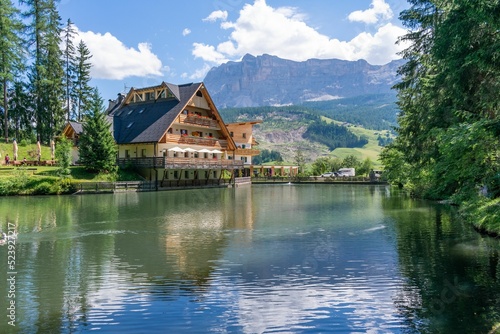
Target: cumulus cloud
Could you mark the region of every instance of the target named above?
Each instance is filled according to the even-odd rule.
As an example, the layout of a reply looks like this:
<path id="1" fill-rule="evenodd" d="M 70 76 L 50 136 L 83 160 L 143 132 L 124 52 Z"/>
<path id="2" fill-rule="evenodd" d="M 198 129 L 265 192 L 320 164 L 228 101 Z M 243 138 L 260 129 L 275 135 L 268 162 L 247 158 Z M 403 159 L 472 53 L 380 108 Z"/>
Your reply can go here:
<path id="1" fill-rule="evenodd" d="M 253 55 L 270 54 L 283 58 L 298 61 L 302 61 L 313 58 L 327 59 L 332 58 L 351 60 L 365 59 L 372 64 L 384 64 L 394 59 L 400 58 L 395 54 L 405 46 L 395 44 L 397 37 L 405 33 L 404 29 L 388 23 L 379 27 L 375 33 L 364 32 L 349 41 L 343 41 L 321 34 L 304 21 L 305 16 L 292 7 L 273 8 L 267 5 L 265 0 L 255 0 L 254 4 L 246 4 L 240 12 L 236 22 L 226 21 L 221 23 L 221 28 L 231 32 L 228 39 L 215 46 L 194 42 L 192 54 L 197 58 L 201 58 L 212 65 L 218 65 L 229 60 L 236 60 L 248 53 Z M 377 18 L 388 18 L 392 16 L 391 8 L 382 0 L 373 0 L 371 8 L 365 11 L 365 21 L 371 15 Z M 361 13 L 358 17 L 362 17 Z"/>
<path id="2" fill-rule="evenodd" d="M 359 10 L 353 12 L 348 15 L 348 20 L 356 22 L 363 22 L 369 24 L 373 24 L 377 23 L 381 20 L 389 20 L 393 17 L 393 13 L 389 5 L 383 0 L 373 0 L 369 9 L 365 10 Z"/>
<path id="3" fill-rule="evenodd" d="M 183 29 L 182 34 L 184 36 L 186 36 L 190 34 L 191 32 L 192 31 L 188 28 L 184 28 L 186 29 Z"/>
<path id="4" fill-rule="evenodd" d="M 125 45 L 117 38 L 109 33 L 101 34 L 90 31 L 84 32 L 77 30 L 76 43 L 81 39 L 87 46 L 93 57 L 89 60 L 92 64 L 91 75 L 93 79 L 102 79 L 121 80 L 127 77 L 136 76 L 141 77 L 162 76 L 162 61 L 152 52 L 151 47 L 148 43 L 139 43 L 137 48 L 129 47 Z"/>
<path id="5" fill-rule="evenodd" d="M 218 20 L 226 21 L 228 16 L 228 12 L 226 11 L 218 10 L 213 12 L 209 15 L 209 16 L 203 19 L 203 21 L 214 22 Z"/>

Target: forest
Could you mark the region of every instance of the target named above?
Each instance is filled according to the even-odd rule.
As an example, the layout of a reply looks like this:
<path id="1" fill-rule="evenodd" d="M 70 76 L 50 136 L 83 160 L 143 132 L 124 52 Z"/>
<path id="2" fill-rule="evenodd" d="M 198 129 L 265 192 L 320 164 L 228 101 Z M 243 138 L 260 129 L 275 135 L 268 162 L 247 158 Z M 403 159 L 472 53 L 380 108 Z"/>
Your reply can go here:
<path id="1" fill-rule="evenodd" d="M 47 145 L 61 130 L 67 120 L 81 120 L 91 111 L 94 97 L 100 98 L 99 94 L 94 94 L 96 89 L 90 86 L 91 53 L 83 41 L 78 41 L 73 23 L 69 19 L 63 24 L 57 10 L 57 0 L 22 0 L 17 7 L 9 0 L 0 0 L 0 13 L 2 20 L 0 27 L 0 84 L 2 95 L 0 106 L 0 135 L 8 142 L 14 138 L 20 141 L 24 140 L 32 142 L 39 140 Z"/>
<path id="2" fill-rule="evenodd" d="M 398 96 L 399 113 L 396 139 L 384 149 L 381 156 L 385 169 L 384 175 L 392 182 L 409 191 L 413 196 L 451 202 L 459 206 L 464 217 L 473 222 L 478 229 L 493 233 L 500 233 L 500 114 L 499 102 L 500 82 L 500 2 L 496 0 L 484 0 L 478 1 L 456 0 L 447 1 L 411 0 L 409 8 L 400 14 L 400 18 L 408 29 L 408 33 L 400 38 L 400 42 L 409 43 L 402 55 L 407 62 L 399 69 L 402 81 L 395 86 Z"/>
<path id="3" fill-rule="evenodd" d="M 303 137 L 326 145 L 331 151 L 339 147 L 351 148 L 356 147 L 361 147 L 368 143 L 368 139 L 359 137 L 350 132 L 346 126 L 337 125 L 333 123 L 320 122 L 318 121 L 308 126 L 308 127 Z"/>

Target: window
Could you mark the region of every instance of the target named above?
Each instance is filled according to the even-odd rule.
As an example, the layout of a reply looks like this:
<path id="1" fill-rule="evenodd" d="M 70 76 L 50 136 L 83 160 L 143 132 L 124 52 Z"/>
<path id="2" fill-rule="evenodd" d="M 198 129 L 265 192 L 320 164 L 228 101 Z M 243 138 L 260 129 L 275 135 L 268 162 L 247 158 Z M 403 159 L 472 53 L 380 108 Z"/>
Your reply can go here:
<path id="1" fill-rule="evenodd" d="M 174 179 L 178 179 L 178 171 L 176 171 L 178 170 L 174 171 Z"/>
<path id="2" fill-rule="evenodd" d="M 133 127 L 131 126 L 135 123 L 133 122 L 132 122 L 128 124 L 127 127 L 128 128 Z"/>
<path id="3" fill-rule="evenodd" d="M 167 133 L 172 134 L 173 133 L 173 129 L 171 128 L 170 127 L 167 131 Z"/>
<path id="4" fill-rule="evenodd" d="M 230 137 L 234 137 L 234 133 L 232 132 L 230 132 Z"/>
<path id="5" fill-rule="evenodd" d="M 129 150 L 125 150 L 125 158 L 130 158 L 130 151 Z"/>
<path id="6" fill-rule="evenodd" d="M 217 171 L 213 171 L 213 178 L 217 178 Z"/>
<path id="7" fill-rule="evenodd" d="M 184 173 L 184 175 L 185 179 L 189 179 L 189 171 L 186 170 Z"/>
<path id="8" fill-rule="evenodd" d="M 146 157 L 146 149 L 142 149 L 141 151 L 141 155 L 142 157 Z"/>
<path id="9" fill-rule="evenodd" d="M 242 133 L 242 137 L 244 138 L 248 138 L 246 136 L 246 133 Z"/>
<path id="10" fill-rule="evenodd" d="M 196 94 L 196 96 L 201 97 L 203 97 L 203 95 L 201 91 L 197 91 Z"/>
<path id="11" fill-rule="evenodd" d="M 130 115 L 134 110 L 132 108 L 128 113 L 127 115 Z"/>
<path id="12" fill-rule="evenodd" d="M 144 112 L 144 108 L 140 109 L 138 113 L 141 114 Z"/>

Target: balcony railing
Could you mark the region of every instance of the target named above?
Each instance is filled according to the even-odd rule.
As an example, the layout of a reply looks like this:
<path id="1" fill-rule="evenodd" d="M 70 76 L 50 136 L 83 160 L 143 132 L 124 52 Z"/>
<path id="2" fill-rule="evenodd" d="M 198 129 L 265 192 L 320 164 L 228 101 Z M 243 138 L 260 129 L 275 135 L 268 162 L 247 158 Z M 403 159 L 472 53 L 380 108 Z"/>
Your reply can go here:
<path id="1" fill-rule="evenodd" d="M 254 149 L 247 149 L 239 148 L 235 150 L 235 154 L 238 155 L 249 156 L 256 156 L 260 154 L 260 150 Z"/>
<path id="2" fill-rule="evenodd" d="M 215 130 L 220 130 L 220 126 L 219 126 L 218 122 L 210 118 L 204 116 L 192 115 L 180 115 L 180 122 L 182 123 L 191 124 L 208 128 L 217 129 Z"/>
<path id="3" fill-rule="evenodd" d="M 214 147 L 227 148 L 228 143 L 227 140 L 213 138 L 207 137 L 202 137 L 184 136 L 172 134 L 167 134 L 166 139 L 167 143 L 183 144 L 194 145 L 207 146 Z"/>
<path id="4" fill-rule="evenodd" d="M 145 157 L 143 158 L 120 158 L 116 161 L 120 167 L 132 166 L 142 168 L 154 168 L 177 169 L 234 169 L 243 168 L 243 161 L 239 160 L 221 159 L 188 158 L 158 157 Z"/>

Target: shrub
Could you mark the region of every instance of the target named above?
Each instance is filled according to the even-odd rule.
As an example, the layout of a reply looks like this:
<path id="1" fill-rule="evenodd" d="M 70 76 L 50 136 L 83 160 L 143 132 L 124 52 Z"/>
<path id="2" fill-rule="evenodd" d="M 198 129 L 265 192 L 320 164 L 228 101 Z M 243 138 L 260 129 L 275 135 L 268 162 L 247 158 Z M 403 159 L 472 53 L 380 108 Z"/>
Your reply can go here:
<path id="1" fill-rule="evenodd" d="M 47 181 L 43 181 L 43 182 L 37 184 L 33 190 L 33 194 L 36 195 L 47 195 L 52 193 L 52 185 L 51 183 Z"/>
<path id="2" fill-rule="evenodd" d="M 77 188 L 75 184 L 68 178 L 63 178 L 58 180 L 53 184 L 52 190 L 54 194 L 68 194 L 76 192 Z"/>

